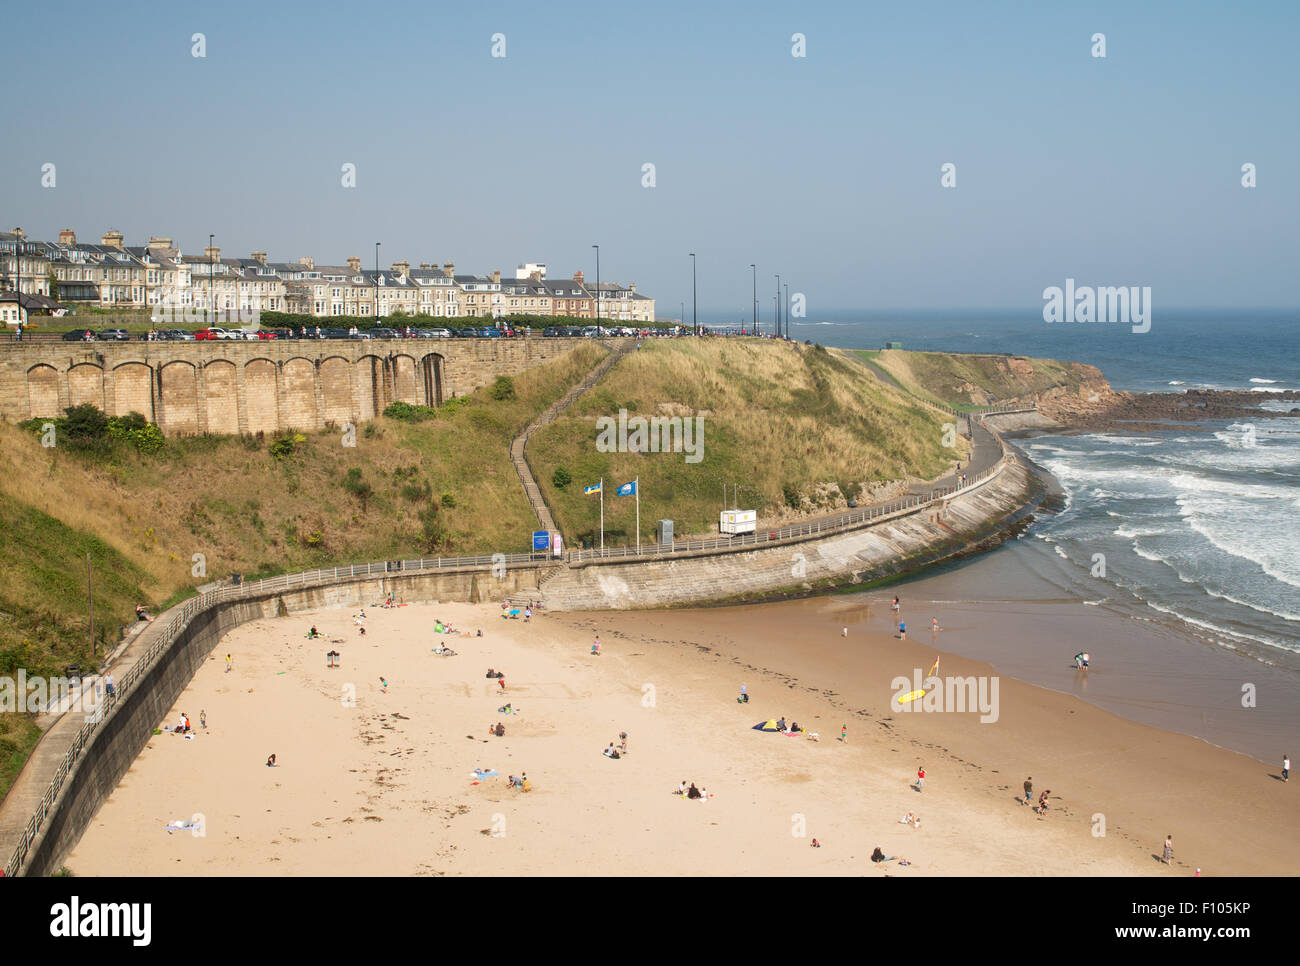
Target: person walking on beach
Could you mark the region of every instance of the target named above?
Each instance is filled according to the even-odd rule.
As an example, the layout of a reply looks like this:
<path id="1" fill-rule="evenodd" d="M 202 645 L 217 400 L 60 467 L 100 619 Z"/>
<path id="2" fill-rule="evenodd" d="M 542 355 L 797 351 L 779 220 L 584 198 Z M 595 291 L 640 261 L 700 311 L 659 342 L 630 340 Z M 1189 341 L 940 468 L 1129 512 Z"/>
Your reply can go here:
<path id="1" fill-rule="evenodd" d="M 847 636 L 847 628 L 845 625 L 842 629 L 842 637 L 846 638 Z"/>
<path id="2" fill-rule="evenodd" d="M 1172 864 L 1173 849 L 1172 836 L 1171 834 L 1166 837 L 1163 849 L 1163 861 L 1167 866 Z"/>
<path id="3" fill-rule="evenodd" d="M 895 614 L 900 614 L 900 602 L 899 598 L 896 594 L 892 602 L 892 609 Z"/>
<path id="4" fill-rule="evenodd" d="M 201 708 L 200 717 L 201 726 L 205 731 L 207 727 L 206 720 L 206 711 Z"/>
<path id="5" fill-rule="evenodd" d="M 1031 805 L 1033 800 L 1032 797 L 1032 776 L 1028 776 L 1024 782 L 1024 796 L 1022 800 L 1022 805 Z"/>
<path id="6" fill-rule="evenodd" d="M 1289 779 L 1289 774 L 1290 764 L 1288 755 L 1284 755 L 1282 770 L 1282 779 L 1285 784 Z"/>
<path id="7" fill-rule="evenodd" d="M 232 656 L 229 652 L 226 657 L 226 673 L 230 672 L 232 668 L 232 664 L 233 660 Z"/>
<path id="8" fill-rule="evenodd" d="M 843 724 L 842 727 L 841 742 L 847 743 L 847 724 Z"/>
<path id="9" fill-rule="evenodd" d="M 919 793 L 923 791 L 924 783 L 926 775 L 925 774 L 925 770 L 923 766 L 918 768 L 916 784 L 914 786 Z"/>
<path id="10" fill-rule="evenodd" d="M 900 621 L 899 626 L 899 636 L 901 640 L 906 640 L 906 626 L 904 622 Z"/>

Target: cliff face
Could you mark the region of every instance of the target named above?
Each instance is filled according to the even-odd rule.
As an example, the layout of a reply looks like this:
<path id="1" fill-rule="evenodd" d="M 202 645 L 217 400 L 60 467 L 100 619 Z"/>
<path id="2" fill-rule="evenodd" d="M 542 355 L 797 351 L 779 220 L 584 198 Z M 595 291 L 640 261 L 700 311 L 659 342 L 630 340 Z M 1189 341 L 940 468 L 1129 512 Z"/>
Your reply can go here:
<path id="1" fill-rule="evenodd" d="M 1068 384 L 1055 386 L 1038 393 L 1032 393 L 1023 399 L 1036 403 L 1040 413 L 1055 422 L 1064 425 L 1073 425 L 1094 420 L 1112 411 L 1123 403 L 1128 394 L 1114 391 L 1097 367 L 1078 363 L 1064 363 L 1072 378 Z"/>

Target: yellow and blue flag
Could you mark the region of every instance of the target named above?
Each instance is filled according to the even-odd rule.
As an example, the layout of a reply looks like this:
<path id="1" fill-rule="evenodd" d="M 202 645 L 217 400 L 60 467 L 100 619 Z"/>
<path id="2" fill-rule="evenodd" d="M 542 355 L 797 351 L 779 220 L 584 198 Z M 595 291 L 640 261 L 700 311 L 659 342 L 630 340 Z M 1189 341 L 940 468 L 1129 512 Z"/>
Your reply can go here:
<path id="1" fill-rule="evenodd" d="M 589 485 L 584 488 L 584 495 L 588 495 L 602 492 L 602 483 L 591 485 Z"/>

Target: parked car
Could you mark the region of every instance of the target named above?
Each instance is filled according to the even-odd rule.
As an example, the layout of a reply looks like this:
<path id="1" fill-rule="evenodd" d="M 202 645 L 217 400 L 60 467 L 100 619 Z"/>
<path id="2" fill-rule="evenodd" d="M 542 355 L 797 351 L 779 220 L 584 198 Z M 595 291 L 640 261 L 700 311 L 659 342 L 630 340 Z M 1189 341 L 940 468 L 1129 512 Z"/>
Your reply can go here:
<path id="1" fill-rule="evenodd" d="M 110 328 L 99 331 L 98 336 L 99 340 L 112 341 L 129 341 L 130 337 L 128 333 L 123 329 L 119 328 Z"/>
<path id="2" fill-rule="evenodd" d="M 195 337 L 194 333 L 183 329 L 168 329 L 163 333 L 168 341 L 194 341 Z"/>
<path id="3" fill-rule="evenodd" d="M 451 338 L 452 334 L 450 330 L 445 328 L 437 328 L 424 330 L 428 335 L 430 337 L 444 339 Z"/>
<path id="4" fill-rule="evenodd" d="M 381 327 L 377 327 L 370 330 L 370 336 L 374 339 L 396 339 L 401 337 L 397 331 L 391 328 Z"/>
<path id="5" fill-rule="evenodd" d="M 96 337 L 94 331 L 83 329 L 75 329 L 67 332 L 62 335 L 63 341 L 75 342 L 76 341 L 94 341 Z"/>
<path id="6" fill-rule="evenodd" d="M 212 327 L 199 330 L 194 333 L 196 339 L 201 341 L 206 340 L 227 340 L 239 338 L 238 334 L 219 327 Z"/>

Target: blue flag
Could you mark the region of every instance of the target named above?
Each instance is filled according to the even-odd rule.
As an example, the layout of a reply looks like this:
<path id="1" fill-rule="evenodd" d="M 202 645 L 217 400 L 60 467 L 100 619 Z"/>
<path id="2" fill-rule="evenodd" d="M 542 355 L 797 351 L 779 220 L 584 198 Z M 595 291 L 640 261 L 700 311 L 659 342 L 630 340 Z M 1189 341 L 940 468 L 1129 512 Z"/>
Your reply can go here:
<path id="1" fill-rule="evenodd" d="M 633 481 L 620 485 L 617 489 L 617 495 L 637 495 L 637 482 Z"/>

